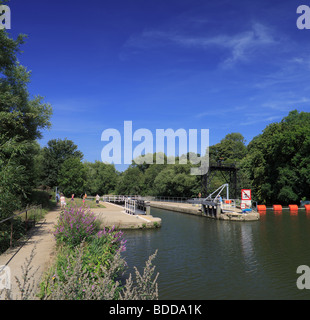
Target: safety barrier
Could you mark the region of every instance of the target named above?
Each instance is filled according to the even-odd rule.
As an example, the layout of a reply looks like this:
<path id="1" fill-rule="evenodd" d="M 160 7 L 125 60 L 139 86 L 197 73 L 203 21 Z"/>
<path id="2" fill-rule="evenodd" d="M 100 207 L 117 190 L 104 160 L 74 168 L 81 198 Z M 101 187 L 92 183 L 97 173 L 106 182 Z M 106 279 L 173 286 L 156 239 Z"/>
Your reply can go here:
<path id="1" fill-rule="evenodd" d="M 136 211 L 136 201 L 134 200 L 126 199 L 125 202 L 125 212 L 129 214 L 134 215 Z"/>
<path id="2" fill-rule="evenodd" d="M 0 221 L 0 224 L 5 222 L 10 221 L 10 247 L 12 247 L 13 233 L 13 224 L 14 218 L 23 214 L 25 214 L 24 221 L 25 219 L 25 232 L 27 232 L 29 220 L 29 214 L 32 213 L 33 221 L 34 226 L 36 222 L 36 217 L 37 215 L 41 215 L 42 211 L 42 205 L 33 205 L 35 206 L 28 207 L 22 211 L 14 214 Z"/>
<path id="3" fill-rule="evenodd" d="M 289 205 L 290 212 L 291 211 L 298 211 L 298 209 L 299 209 L 297 205 Z"/>
<path id="4" fill-rule="evenodd" d="M 264 205 L 257 205 L 257 211 L 260 211 L 258 212 L 262 211 L 266 211 L 266 206 Z"/>
<path id="5" fill-rule="evenodd" d="M 236 208 L 236 200 L 234 199 L 227 199 L 223 200 L 222 202 L 220 202 L 222 210 L 223 209 L 227 209 L 227 210 L 231 209 Z"/>
<path id="6" fill-rule="evenodd" d="M 287 210 L 287 209 L 291 212 L 296 213 L 300 210 L 298 209 L 303 209 L 301 208 L 303 207 L 299 208 L 297 204 L 291 204 L 287 206 L 289 207 L 284 207 L 283 209 L 282 205 L 273 205 L 272 208 L 268 208 L 264 205 L 257 205 L 257 211 L 261 213 L 267 212 L 265 211 L 268 209 L 272 209 L 276 212 L 282 212 L 282 210 Z M 307 212 L 310 212 L 310 204 L 307 204 L 303 206 Z"/>
<path id="7" fill-rule="evenodd" d="M 273 210 L 276 211 L 282 211 L 282 205 L 273 205 Z"/>

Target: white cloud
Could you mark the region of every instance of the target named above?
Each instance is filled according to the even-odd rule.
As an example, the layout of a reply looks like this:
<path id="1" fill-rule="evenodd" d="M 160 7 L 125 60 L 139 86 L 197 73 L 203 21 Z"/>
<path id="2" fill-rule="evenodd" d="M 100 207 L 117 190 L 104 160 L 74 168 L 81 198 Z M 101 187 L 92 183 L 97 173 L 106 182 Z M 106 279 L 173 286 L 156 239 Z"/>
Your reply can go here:
<path id="1" fill-rule="evenodd" d="M 292 99 L 273 101 L 264 103 L 262 106 L 265 107 L 275 110 L 288 112 L 289 111 L 296 107 L 296 105 L 298 105 L 310 102 L 310 99 L 306 97 L 303 97 L 299 98 Z"/>
<path id="2" fill-rule="evenodd" d="M 208 36 L 194 36 L 182 34 L 175 31 L 145 30 L 142 34 L 133 36 L 129 38 L 125 45 L 126 48 L 140 49 L 143 50 L 170 45 L 177 45 L 186 48 L 199 48 L 206 50 L 215 47 L 223 48 L 229 50 L 229 57 L 221 63 L 224 66 L 231 66 L 240 61 L 246 61 L 251 59 L 258 50 L 260 48 L 269 45 L 277 43 L 270 29 L 259 23 L 253 23 L 250 30 L 238 33 L 234 35 L 220 34 L 212 37 Z"/>

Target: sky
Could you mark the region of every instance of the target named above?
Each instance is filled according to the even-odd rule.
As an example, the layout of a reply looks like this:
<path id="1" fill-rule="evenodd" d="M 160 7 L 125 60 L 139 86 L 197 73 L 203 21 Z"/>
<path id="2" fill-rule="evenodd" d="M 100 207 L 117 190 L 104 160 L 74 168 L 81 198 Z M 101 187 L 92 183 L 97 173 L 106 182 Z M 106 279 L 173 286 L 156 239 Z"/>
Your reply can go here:
<path id="1" fill-rule="evenodd" d="M 229 133 L 240 132 L 248 143 L 270 123 L 281 121 L 291 110 L 310 111 L 310 30 L 297 28 L 297 7 L 304 3 L 300 0 L 224 0 L 112 0 L 61 0 L 10 0 L 12 26 L 8 33 L 14 38 L 21 33 L 28 35 L 26 42 L 22 47 L 23 53 L 18 56 L 20 63 L 32 71 L 29 89 L 32 96 L 41 95 L 53 107 L 52 128 L 42 131 L 43 137 L 39 142 L 42 147 L 51 139 L 68 139 L 73 141 L 83 153 L 85 161 L 101 160 L 101 151 L 108 142 L 101 141 L 102 131 L 111 128 L 120 131 L 123 145 L 124 121 L 132 121 L 133 131 L 143 128 L 150 130 L 155 136 L 156 129 L 198 129 L 209 129 L 209 145 L 216 144 Z M 127 166 L 115 166 L 122 171 Z"/>

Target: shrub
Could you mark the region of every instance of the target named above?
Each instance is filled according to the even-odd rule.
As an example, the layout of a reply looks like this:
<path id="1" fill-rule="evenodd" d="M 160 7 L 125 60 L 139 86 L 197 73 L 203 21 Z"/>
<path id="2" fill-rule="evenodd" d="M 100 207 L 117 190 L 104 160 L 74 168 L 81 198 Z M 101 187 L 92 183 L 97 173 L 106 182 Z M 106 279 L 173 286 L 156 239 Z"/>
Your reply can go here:
<path id="1" fill-rule="evenodd" d="M 119 286 L 119 282 L 114 280 L 115 276 L 119 271 L 124 269 L 125 261 L 120 257 L 120 253 L 118 252 L 114 255 L 112 255 L 109 268 L 105 268 L 101 266 L 100 277 L 85 269 L 85 251 L 87 244 L 82 244 L 71 250 L 71 255 L 63 259 L 67 261 L 64 265 L 56 267 L 46 281 L 43 288 L 41 283 L 41 299 L 62 300 L 112 300 L 117 298 L 120 290 Z"/>
<path id="2" fill-rule="evenodd" d="M 125 251 L 125 243 L 127 242 L 122 239 L 123 233 L 122 231 L 118 231 L 113 228 L 111 229 L 105 229 L 97 233 L 85 248 L 84 252 L 83 261 L 83 269 L 89 273 L 93 274 L 94 277 L 102 277 L 104 272 L 111 267 L 111 262 L 114 258 L 114 255 L 118 252 Z M 124 270 L 118 269 L 114 277 L 115 278 Z"/>
<path id="3" fill-rule="evenodd" d="M 84 240 L 88 241 L 92 236 L 96 230 L 96 225 L 95 221 L 96 219 L 94 215 L 89 209 L 82 207 L 78 208 L 73 206 L 72 208 L 64 210 L 60 215 L 54 234 L 56 238 L 57 243 L 63 242 L 70 247 L 74 247 L 79 244 Z"/>
<path id="4" fill-rule="evenodd" d="M 1 224 L 0 225 L 0 254 L 4 252 L 10 247 L 11 231 L 11 222 L 12 221 L 7 221 Z M 25 235 L 25 223 L 20 217 L 16 217 L 16 218 L 12 220 L 13 224 L 12 245 L 14 246 L 20 238 L 24 235 Z"/>
<path id="5" fill-rule="evenodd" d="M 41 284 L 41 288 L 40 299 L 68 299 L 72 300 L 89 299 L 101 299 L 105 300 L 116 299 L 139 299 L 143 300 L 154 299 L 158 299 L 157 279 L 158 275 L 152 280 L 155 267 L 153 267 L 151 262 L 154 258 L 156 254 L 151 256 L 142 275 L 136 270 L 136 285 L 133 285 L 131 274 L 124 287 L 119 281 L 119 277 L 124 274 L 125 269 L 127 265 L 124 259 L 121 258 L 121 252 L 126 249 L 122 231 L 113 228 L 105 228 L 97 232 L 95 215 L 89 209 L 73 207 L 64 210 L 61 214 L 54 234 L 58 243 L 62 242 L 66 245 L 59 248 L 58 255 L 54 266 Z"/>
<path id="6" fill-rule="evenodd" d="M 136 267 L 134 267 L 135 271 L 135 284 L 132 279 L 132 275 L 130 274 L 128 280 L 127 278 L 126 283 L 119 295 L 118 300 L 158 300 L 158 286 L 157 281 L 159 274 L 158 272 L 154 278 L 155 267 L 152 263 L 157 254 L 157 249 L 154 254 L 150 256 L 146 262 L 145 266 L 143 270 L 143 274 L 140 273 Z"/>
<path id="7" fill-rule="evenodd" d="M 30 204 L 35 205 L 39 205 L 41 204 L 43 208 L 49 208 L 50 204 L 50 195 L 48 192 L 44 191 L 37 190 L 33 190 L 30 195 L 29 198 L 29 200 Z"/>
<path id="8" fill-rule="evenodd" d="M 41 299 L 58 300 L 158 300 L 158 287 L 157 283 L 158 273 L 154 276 L 155 266 L 152 265 L 152 261 L 155 257 L 157 252 L 149 258 L 144 269 L 142 275 L 135 267 L 135 282 L 130 274 L 124 287 L 115 277 L 115 275 L 120 275 L 120 270 L 124 270 L 126 264 L 125 260 L 121 258 L 119 250 L 111 257 L 110 266 L 106 270 L 101 264 L 100 269 L 102 269 L 100 278 L 96 276 L 89 270 L 85 270 L 85 245 L 83 243 L 71 250 L 72 255 L 65 258 L 67 263 L 61 266 L 61 274 L 58 268 L 52 269 L 50 276 L 46 278 L 44 288 L 41 283 Z"/>

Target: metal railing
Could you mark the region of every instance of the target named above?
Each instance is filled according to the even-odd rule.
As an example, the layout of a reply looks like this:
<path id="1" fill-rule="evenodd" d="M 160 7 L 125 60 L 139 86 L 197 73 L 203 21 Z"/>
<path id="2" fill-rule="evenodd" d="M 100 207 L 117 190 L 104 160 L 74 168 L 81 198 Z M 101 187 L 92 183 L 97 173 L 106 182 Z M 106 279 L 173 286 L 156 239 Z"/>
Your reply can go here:
<path id="1" fill-rule="evenodd" d="M 224 209 L 228 210 L 231 209 L 236 208 L 236 200 L 234 199 L 226 199 L 222 200 L 221 204 L 221 208 Z"/>
<path id="2" fill-rule="evenodd" d="M 149 200 L 151 201 L 168 202 L 169 202 L 186 203 L 189 199 L 190 198 L 184 197 L 167 197 L 157 196 L 152 198 L 154 199 Z"/>
<path id="3" fill-rule="evenodd" d="M 28 217 L 31 212 L 34 213 L 34 226 L 36 222 L 36 216 L 38 213 L 39 212 L 41 216 L 42 209 L 42 205 L 37 205 L 35 206 L 28 207 L 22 211 L 12 215 L 0 221 L 0 224 L 6 222 L 6 221 L 10 221 L 10 227 L 11 231 L 10 238 L 10 247 L 12 247 L 13 237 L 13 222 L 14 218 L 23 214 L 25 214 L 25 230 L 27 233 L 29 219 L 28 218 Z"/>
<path id="4" fill-rule="evenodd" d="M 125 211 L 126 213 L 134 215 L 136 210 L 136 201 L 134 200 L 126 199 L 125 202 Z"/>
<path id="5" fill-rule="evenodd" d="M 103 201 L 110 202 L 125 202 L 127 200 L 137 200 L 142 199 L 142 197 L 137 195 L 106 195 L 102 196 Z"/>

